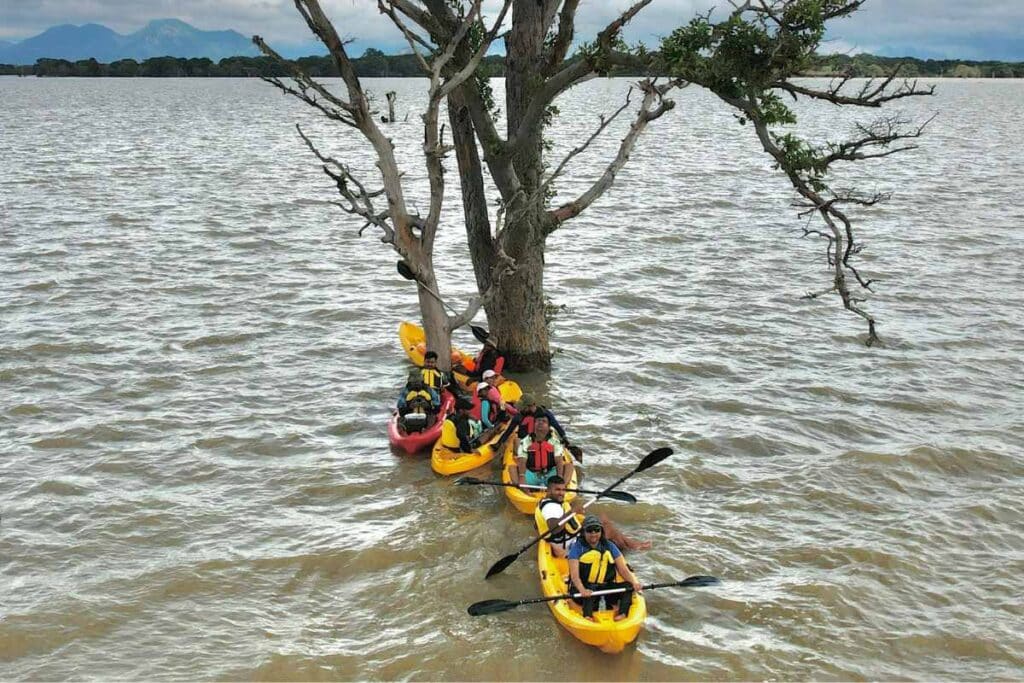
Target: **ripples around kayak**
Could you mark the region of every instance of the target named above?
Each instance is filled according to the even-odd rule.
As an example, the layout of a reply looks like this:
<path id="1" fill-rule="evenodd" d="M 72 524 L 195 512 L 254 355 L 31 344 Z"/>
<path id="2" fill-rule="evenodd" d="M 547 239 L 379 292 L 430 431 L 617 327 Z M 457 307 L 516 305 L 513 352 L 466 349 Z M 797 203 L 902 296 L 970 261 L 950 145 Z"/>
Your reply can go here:
<path id="1" fill-rule="evenodd" d="M 548 241 L 546 291 L 562 310 L 553 321 L 554 372 L 516 378 L 551 406 L 585 453 L 586 486 L 611 483 L 657 446 L 671 445 L 676 455 L 626 483 L 638 505 L 595 504 L 631 534 L 654 542 L 630 561 L 646 582 L 710 573 L 724 580 L 717 588 L 649 592 L 650 618 L 636 645 L 612 658 L 575 642 L 541 605 L 474 619 L 464 613 L 472 601 L 539 595 L 532 552 L 486 583 L 485 569 L 529 539 L 532 527 L 496 491 L 437 478 L 425 458 L 399 456 L 387 449 L 386 416 L 407 368 L 395 337 L 399 320 L 416 318 L 414 290 L 394 273 L 394 256 L 337 212 L 331 187 L 294 133 L 295 122 L 357 172 L 370 173 L 373 159 L 353 139 L 255 80 L 209 79 L 1 79 L 3 139 L 12 160 L 0 174 L 0 679 L 519 680 L 579 680 L 924 679 L 1024 679 L 1021 595 L 1024 590 L 1023 324 L 1020 280 L 1024 226 L 1015 196 L 1024 179 L 1014 151 L 1024 143 L 1014 112 L 1024 101 L 1024 81 L 942 81 L 935 99 L 900 103 L 907 116 L 939 114 L 913 154 L 851 169 L 840 179 L 896 193 L 891 203 L 860 215 L 864 272 L 879 282 L 867 305 L 880 321 L 881 345 L 866 349 L 862 324 L 832 300 L 799 298 L 828 284 L 821 243 L 801 237 L 784 183 L 729 113 L 696 89 L 681 92 L 677 110 L 654 124 L 607 196 Z M 571 91 L 550 135 L 564 153 L 590 135 L 598 112 L 618 106 L 627 81 L 601 79 Z M 438 246 L 442 288 L 458 300 L 471 294 L 456 189 Z M 425 206 L 416 113 L 391 128 L 418 206 Z M 566 198 L 580 192 L 625 131 L 621 126 L 582 156 L 556 189 Z M 810 108 L 801 113 L 811 136 L 840 131 L 854 120 L 851 112 Z M 374 91 L 398 90 L 400 118 L 423 97 L 422 81 L 371 81 Z"/>

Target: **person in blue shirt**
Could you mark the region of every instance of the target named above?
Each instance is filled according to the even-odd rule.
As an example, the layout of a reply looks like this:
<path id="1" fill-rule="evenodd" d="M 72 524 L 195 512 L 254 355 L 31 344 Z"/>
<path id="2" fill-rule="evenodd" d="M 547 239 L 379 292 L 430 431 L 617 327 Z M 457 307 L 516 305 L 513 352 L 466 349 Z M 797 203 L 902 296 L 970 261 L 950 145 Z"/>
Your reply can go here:
<path id="1" fill-rule="evenodd" d="M 499 420 L 500 408 L 493 403 L 489 395 L 490 385 L 485 382 L 480 382 L 477 386 L 477 393 L 480 406 L 480 421 L 484 430 L 489 430 L 494 428 Z"/>
<path id="2" fill-rule="evenodd" d="M 620 621 L 627 617 L 632 601 L 633 592 L 642 592 L 642 585 L 629 568 L 619 548 L 605 537 L 603 525 L 598 515 L 589 514 L 583 519 L 582 532 L 574 543 L 569 546 L 567 555 L 571 585 L 581 597 L 572 599 L 582 607 L 584 617 L 595 621 L 593 613 L 601 596 L 592 596 L 594 591 L 623 586 L 615 581 L 616 573 L 632 587 L 626 590 L 606 596 L 607 602 L 614 605 L 614 621 Z"/>

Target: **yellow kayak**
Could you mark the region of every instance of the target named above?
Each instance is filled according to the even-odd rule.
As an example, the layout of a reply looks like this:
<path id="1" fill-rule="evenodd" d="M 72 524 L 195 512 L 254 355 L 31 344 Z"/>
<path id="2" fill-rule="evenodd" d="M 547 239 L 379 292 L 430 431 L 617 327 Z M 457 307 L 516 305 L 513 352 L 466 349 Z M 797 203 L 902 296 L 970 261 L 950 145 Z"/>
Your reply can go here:
<path id="1" fill-rule="evenodd" d="M 399 328 L 399 337 L 405 352 L 413 364 L 423 366 L 426 345 L 425 331 L 420 326 L 409 322 L 401 322 Z M 499 383 L 498 388 L 503 400 L 507 402 L 514 402 L 519 400 L 523 393 L 519 385 L 513 380 L 502 377 Z M 462 373 L 452 373 L 462 389 L 470 394 L 474 393 L 475 387 L 469 386 L 470 378 Z M 453 347 L 452 352 L 452 363 L 461 362 L 463 358 L 472 360 L 473 356 Z"/>
<path id="2" fill-rule="evenodd" d="M 529 515 L 533 514 L 539 501 L 544 498 L 545 492 L 541 490 L 534 491 L 507 486 L 503 488 L 508 499 L 521 513 Z M 504 451 L 503 464 L 501 475 L 502 482 L 508 484 L 512 483 L 508 473 L 508 466 L 513 464 L 515 456 L 513 452 L 515 437 L 510 437 Z M 568 488 L 577 488 L 577 482 L 576 469 L 574 468 L 571 480 L 567 485 Z M 566 492 L 565 501 L 570 503 L 576 496 L 575 492 Z"/>
<path id="3" fill-rule="evenodd" d="M 637 638 L 647 616 L 646 604 L 643 595 L 635 593 L 627 619 L 614 622 L 612 609 L 594 612 L 595 621 L 584 618 L 581 609 L 572 601 L 567 599 L 548 602 L 549 608 L 558 622 L 576 638 L 609 654 L 618 653 Z M 542 540 L 538 545 L 538 566 L 542 591 L 545 596 L 564 595 L 568 590 L 568 560 L 553 557 L 548 542 Z M 546 521 L 535 511 L 534 517 L 539 533 L 547 531 Z"/>
<path id="4" fill-rule="evenodd" d="M 505 422 L 495 431 L 490 440 L 482 444 L 474 452 L 464 453 L 444 447 L 439 438 L 435 443 L 432 450 L 431 462 L 432 468 L 436 473 L 447 476 L 464 472 L 477 468 L 491 461 L 496 455 L 494 446 L 509 423 Z"/>

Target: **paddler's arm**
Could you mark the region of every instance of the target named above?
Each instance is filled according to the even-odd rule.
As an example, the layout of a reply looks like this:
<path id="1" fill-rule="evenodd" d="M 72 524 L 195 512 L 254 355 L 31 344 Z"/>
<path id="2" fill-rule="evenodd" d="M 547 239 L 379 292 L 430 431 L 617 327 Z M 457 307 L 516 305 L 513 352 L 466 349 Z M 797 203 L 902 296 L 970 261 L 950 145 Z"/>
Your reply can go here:
<path id="1" fill-rule="evenodd" d="M 579 575 L 579 560 L 570 558 L 568 564 L 571 582 L 574 587 L 582 597 L 589 597 L 592 595 L 592 591 L 584 586 Z M 578 544 L 583 541 L 577 541 Z"/>
<path id="2" fill-rule="evenodd" d="M 614 563 L 619 576 L 631 584 L 635 592 L 640 593 L 642 592 L 642 585 L 629 568 L 624 557 L 621 553 L 615 559 Z"/>

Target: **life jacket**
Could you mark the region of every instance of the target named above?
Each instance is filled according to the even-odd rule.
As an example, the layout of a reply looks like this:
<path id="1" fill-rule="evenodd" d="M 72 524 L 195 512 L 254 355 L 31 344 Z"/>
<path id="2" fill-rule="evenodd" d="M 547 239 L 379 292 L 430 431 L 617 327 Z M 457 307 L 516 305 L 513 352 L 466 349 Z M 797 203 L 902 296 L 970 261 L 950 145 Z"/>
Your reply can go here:
<path id="1" fill-rule="evenodd" d="M 534 430 L 535 414 L 526 414 L 524 413 L 520 422 L 520 433 L 524 436 L 528 434 L 532 434 Z"/>
<path id="2" fill-rule="evenodd" d="M 555 466 L 555 449 L 553 444 L 547 440 L 537 442 L 533 442 L 528 446 L 527 451 L 526 465 L 529 470 L 536 472 L 543 472 Z"/>
<path id="3" fill-rule="evenodd" d="M 494 370 L 498 360 L 501 356 L 496 349 L 488 352 L 486 348 L 480 351 L 475 358 L 474 365 L 474 371 L 480 375 L 487 370 Z"/>
<path id="4" fill-rule="evenodd" d="M 558 530 L 548 538 L 548 543 L 564 545 L 570 538 L 579 534 L 581 525 L 575 514 Z M 571 505 L 563 500 L 561 504 L 562 508 L 562 513 L 560 519 L 565 517 L 571 510 Z M 547 503 L 558 502 L 546 497 L 538 503 L 537 508 L 542 509 Z"/>
<path id="5" fill-rule="evenodd" d="M 443 375 L 438 369 L 429 369 L 425 368 L 421 370 L 421 374 L 424 384 L 438 391 L 440 391 L 443 385 Z"/>
<path id="6" fill-rule="evenodd" d="M 405 397 L 405 401 L 407 406 L 413 407 L 414 402 L 418 400 L 424 400 L 427 406 L 432 406 L 432 398 L 429 392 L 425 390 L 410 390 Z"/>
<path id="7" fill-rule="evenodd" d="M 615 575 L 614 560 L 607 542 L 603 537 L 597 547 L 593 548 L 587 546 L 585 541 L 580 540 L 576 543 L 584 543 L 585 550 L 579 558 L 579 575 L 585 586 L 589 587 L 611 581 Z"/>

